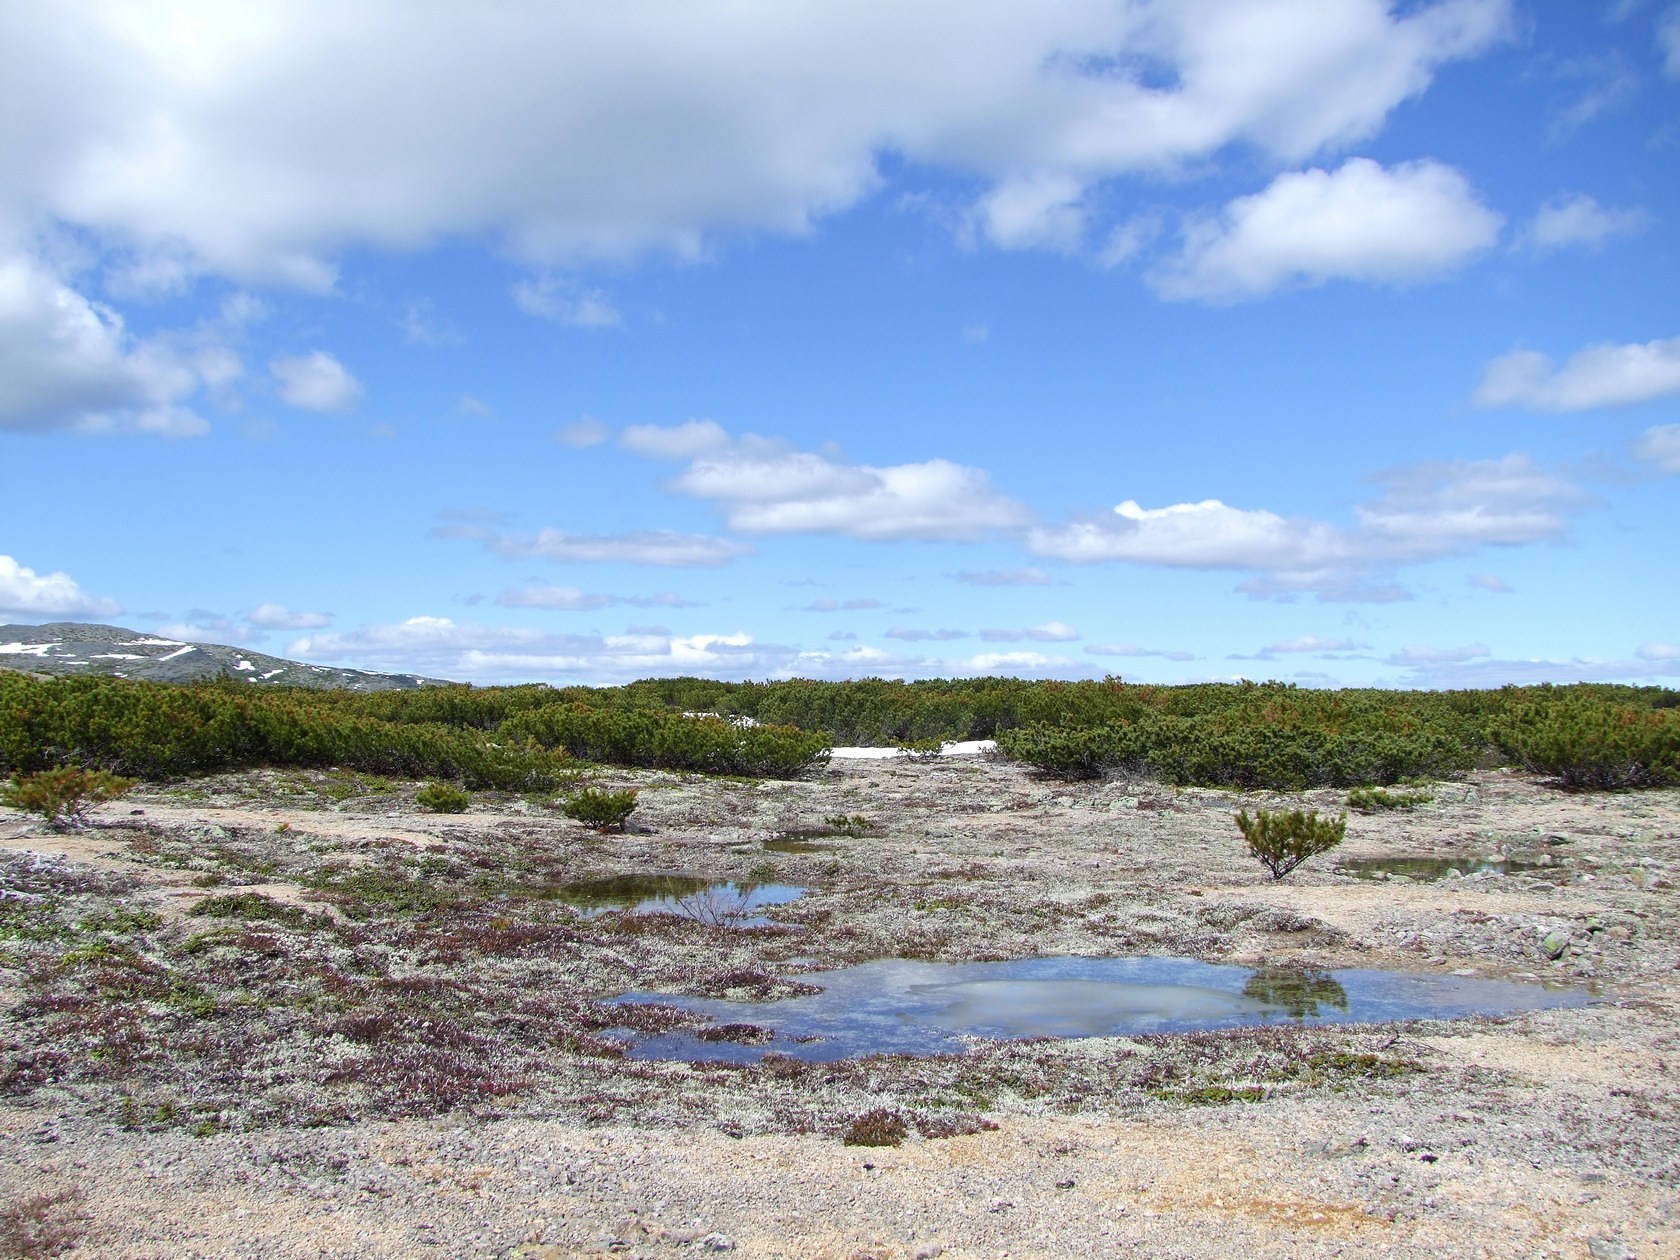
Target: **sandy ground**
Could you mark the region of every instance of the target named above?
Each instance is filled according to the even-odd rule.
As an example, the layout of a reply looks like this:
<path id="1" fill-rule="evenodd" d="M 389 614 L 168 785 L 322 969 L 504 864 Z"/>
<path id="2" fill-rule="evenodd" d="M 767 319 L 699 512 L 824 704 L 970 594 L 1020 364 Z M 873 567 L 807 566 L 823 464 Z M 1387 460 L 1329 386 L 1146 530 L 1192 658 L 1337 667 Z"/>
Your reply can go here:
<path id="1" fill-rule="evenodd" d="M 629 833 L 597 840 L 540 804 L 502 797 L 450 818 L 418 812 L 409 785 L 333 800 L 259 774 L 135 792 L 82 834 L 60 837 L 0 811 L 0 855 L 134 881 L 119 899 L 162 916 L 146 948 L 165 952 L 204 922 L 185 911 L 204 896 L 254 890 L 322 915 L 321 933 L 357 931 L 356 950 L 382 949 L 380 974 L 481 976 L 484 1005 L 567 986 L 591 1001 L 632 987 L 698 993 L 722 966 L 782 977 L 877 956 L 964 960 L 1049 954 L 1194 956 L 1213 961 L 1453 972 L 1591 986 L 1595 1004 L 1514 1017 L 1252 1034 L 1017 1043 L 934 1061 L 890 1059 L 778 1072 L 552 1054 L 551 1073 L 502 1099 L 415 1115 L 367 1102 L 305 1125 L 175 1082 L 180 1098 L 211 1098 L 226 1121 L 208 1129 L 124 1121 L 115 1100 L 167 1078 L 66 1069 L 58 1081 L 7 1091 L 0 1119 L 0 1253 L 83 1256 L 521 1256 L 963 1257 L 1680 1256 L 1680 928 L 1680 792 L 1572 796 L 1505 772 L 1440 786 L 1419 809 L 1351 818 L 1345 846 L 1273 884 L 1245 854 L 1229 818 L 1238 805 L 1337 805 L 1340 793 L 1238 795 L 1134 782 L 1051 784 L 989 759 L 839 761 L 806 782 L 762 784 L 654 774 L 609 776 L 644 789 Z M 428 916 L 386 922 L 310 884 L 311 863 L 450 861 L 542 851 L 566 878 L 657 871 L 804 883 L 808 896 L 777 911 L 775 932 L 579 920 L 549 902 L 530 904 L 573 935 L 536 957 L 402 955 Z M 1386 883 L 1336 872 L 1353 857 L 1494 855 L 1537 863 L 1529 873 Z M 842 1145 L 843 1123 L 874 1105 L 962 1122 L 894 1148 Z M 298 1042 L 285 1076 L 242 1078 L 247 1097 L 330 1099 L 314 1041 Z M 5 970 L 9 1054 L 38 1051 L 40 972 Z M 1304 1071 L 1303 1062 L 1398 1064 L 1404 1071 Z M 871 820 L 858 834 L 821 835 L 837 815 Z M 1204 1084 L 1253 1091 L 1209 1102 Z M 812 850 L 778 851 L 793 832 Z"/>

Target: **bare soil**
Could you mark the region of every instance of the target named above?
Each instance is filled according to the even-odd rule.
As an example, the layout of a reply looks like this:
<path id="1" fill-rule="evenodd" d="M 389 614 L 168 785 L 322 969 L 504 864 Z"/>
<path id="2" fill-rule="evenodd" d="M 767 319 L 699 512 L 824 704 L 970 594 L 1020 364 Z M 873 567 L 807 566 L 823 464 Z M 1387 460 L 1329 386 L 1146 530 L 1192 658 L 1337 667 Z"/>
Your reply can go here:
<path id="1" fill-rule="evenodd" d="M 642 789 L 628 832 L 601 837 L 561 817 L 550 802 L 484 795 L 462 816 L 418 811 L 412 785 L 344 774 L 257 772 L 139 788 L 73 836 L 0 815 L 0 1255 L 122 1256 L 827 1257 L 1347 1256 L 1680 1257 L 1680 926 L 1680 791 L 1573 795 L 1504 771 L 1433 786 L 1427 805 L 1350 819 L 1346 844 L 1274 883 L 1246 853 L 1231 817 L 1240 806 L 1340 808 L 1341 793 L 1237 794 L 1123 781 L 1060 785 L 986 758 L 837 761 L 805 782 L 763 783 L 652 773 L 606 772 L 598 782 Z M 626 1059 L 613 997 L 630 990 L 775 998 L 815 970 L 884 956 L 959 961 L 1054 955 L 1172 955 L 1264 966 L 1393 968 L 1591 985 L 1594 1004 L 1507 1018 L 976 1045 L 965 1055 L 731 1065 Z M 811 891 L 748 929 L 677 915 L 583 914 L 552 895 L 565 882 L 633 872 L 803 884 Z M 1495 855 L 1545 867 L 1416 883 L 1337 873 L 1353 857 Z M 908 1137 L 896 1148 L 843 1145 L 855 1121 L 877 1108 L 898 1113 Z M 658 1005 L 637 1016 L 642 1032 L 695 1025 L 696 1017 Z M 793 834 L 809 843 L 800 853 L 765 848 Z"/>

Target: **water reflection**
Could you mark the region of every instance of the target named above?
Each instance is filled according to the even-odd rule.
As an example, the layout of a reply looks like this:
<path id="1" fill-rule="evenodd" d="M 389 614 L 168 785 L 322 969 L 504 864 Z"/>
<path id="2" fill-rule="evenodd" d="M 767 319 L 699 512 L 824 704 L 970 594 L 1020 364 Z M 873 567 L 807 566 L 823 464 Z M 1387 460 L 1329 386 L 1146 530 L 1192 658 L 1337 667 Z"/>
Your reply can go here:
<path id="1" fill-rule="evenodd" d="M 785 904 L 803 896 L 807 889 L 800 886 L 722 881 L 682 875 L 651 875 L 633 874 L 578 881 L 556 887 L 550 894 L 591 917 L 613 911 L 674 914 L 708 924 L 750 926 L 768 921 L 758 912 L 769 906 Z"/>
<path id="2" fill-rule="evenodd" d="M 1318 971 L 1272 967 L 1253 969 L 1175 958 L 1099 959 L 1055 956 L 1001 963 L 944 964 L 902 960 L 882 960 L 799 977 L 822 988 L 815 994 L 762 1003 L 644 993 L 624 995 L 620 1003 L 664 1002 L 696 1012 L 719 1024 L 750 1024 L 770 1028 L 774 1036 L 765 1044 L 744 1045 L 703 1040 L 690 1032 L 664 1033 L 636 1041 L 630 1053 L 636 1058 L 755 1061 L 767 1051 L 824 1062 L 869 1053 L 933 1054 L 964 1051 L 968 1038 L 1085 1037 L 1195 1031 L 1283 1023 L 1326 1024 L 1506 1013 L 1586 1003 L 1585 991 L 1471 977 L 1353 969 Z"/>
<path id="3" fill-rule="evenodd" d="M 1259 1003 L 1288 1012 L 1289 1017 L 1298 1022 L 1332 1011 L 1348 1012 L 1349 1000 L 1345 987 L 1329 972 L 1287 967 L 1263 966 L 1254 971 L 1244 985 L 1244 994 Z"/>

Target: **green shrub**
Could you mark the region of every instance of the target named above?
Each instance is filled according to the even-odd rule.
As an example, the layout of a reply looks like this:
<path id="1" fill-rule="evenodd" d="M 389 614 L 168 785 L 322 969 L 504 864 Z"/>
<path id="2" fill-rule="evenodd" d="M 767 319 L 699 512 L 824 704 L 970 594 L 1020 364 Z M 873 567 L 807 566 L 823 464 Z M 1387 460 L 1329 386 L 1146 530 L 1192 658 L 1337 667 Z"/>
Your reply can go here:
<path id="1" fill-rule="evenodd" d="M 0 790 L 0 804 L 39 815 L 55 830 L 69 830 L 87 823 L 87 810 L 94 806 L 119 797 L 133 786 L 135 781 L 100 770 L 87 770 L 72 765 L 16 777 Z"/>
<path id="2" fill-rule="evenodd" d="M 1568 699 L 1550 700 L 1514 707 L 1496 727 L 1495 736 L 1500 747 L 1526 770 L 1555 778 L 1562 786 L 1577 789 L 1647 788 L 1680 784 L 1680 708 L 1659 708 L 1602 702 L 1593 696 L 1572 696 Z"/>
<path id="3" fill-rule="evenodd" d="M 1274 880 L 1282 878 L 1306 860 L 1341 844 L 1346 830 L 1346 814 L 1333 819 L 1319 817 L 1316 810 L 1257 811 L 1252 818 L 1245 809 L 1236 814 L 1236 822 L 1247 842 L 1250 852 L 1264 864 Z"/>
<path id="4" fill-rule="evenodd" d="M 634 789 L 613 791 L 591 788 L 585 788 L 567 797 L 561 807 L 564 815 L 602 832 L 616 829 L 622 830 L 627 819 L 636 807 L 637 793 Z"/>
<path id="5" fill-rule="evenodd" d="M 1358 787 L 1348 793 L 1345 804 L 1350 808 L 1366 813 L 1388 810 L 1408 809 L 1433 801 L 1432 795 L 1426 792 L 1411 790 L 1392 790 L 1381 787 Z"/>
<path id="6" fill-rule="evenodd" d="M 431 782 L 416 793 L 416 802 L 420 807 L 433 812 L 454 814 L 466 812 L 472 798 L 469 793 L 444 782 Z"/>

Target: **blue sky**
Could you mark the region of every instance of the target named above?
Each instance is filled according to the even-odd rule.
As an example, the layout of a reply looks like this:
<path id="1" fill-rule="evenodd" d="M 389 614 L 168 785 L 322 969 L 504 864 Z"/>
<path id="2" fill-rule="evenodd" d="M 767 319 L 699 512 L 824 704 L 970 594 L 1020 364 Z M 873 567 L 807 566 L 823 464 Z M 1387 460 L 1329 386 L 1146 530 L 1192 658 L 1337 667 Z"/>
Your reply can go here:
<path id="1" fill-rule="evenodd" d="M 487 682 L 614 682 L 663 673 L 728 677 L 1122 676 L 1149 682 L 1272 677 L 1316 685 L 1446 686 L 1680 678 L 1680 299 L 1680 6 L 1669 0 L 1046 0 L 1042 3 L 505 3 L 471 8 L 365 1 L 355 4 L 64 4 L 0 10 L 0 459 L 0 621 L 98 620 L 330 663 Z"/>

